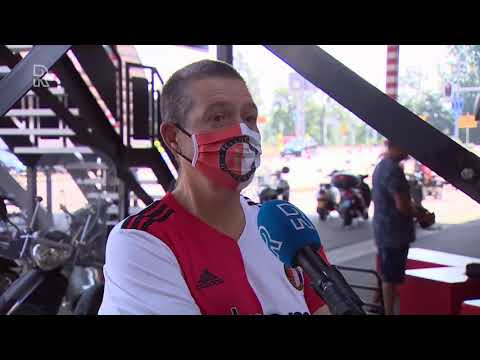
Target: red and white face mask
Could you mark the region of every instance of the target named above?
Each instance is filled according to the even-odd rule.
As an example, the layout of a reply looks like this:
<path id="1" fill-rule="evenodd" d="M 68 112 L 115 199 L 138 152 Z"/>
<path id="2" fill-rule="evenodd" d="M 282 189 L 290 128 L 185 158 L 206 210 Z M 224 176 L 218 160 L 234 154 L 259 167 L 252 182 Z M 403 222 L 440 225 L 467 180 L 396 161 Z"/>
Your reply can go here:
<path id="1" fill-rule="evenodd" d="M 252 130 L 243 123 L 209 132 L 194 134 L 190 134 L 178 125 L 176 127 L 192 139 L 194 151 L 193 159 L 189 159 L 179 153 L 179 155 L 183 157 L 212 181 L 221 186 L 234 190 L 240 191 L 249 185 L 253 179 L 253 176 L 256 170 L 260 165 L 261 147 L 261 138 L 259 133 Z"/>

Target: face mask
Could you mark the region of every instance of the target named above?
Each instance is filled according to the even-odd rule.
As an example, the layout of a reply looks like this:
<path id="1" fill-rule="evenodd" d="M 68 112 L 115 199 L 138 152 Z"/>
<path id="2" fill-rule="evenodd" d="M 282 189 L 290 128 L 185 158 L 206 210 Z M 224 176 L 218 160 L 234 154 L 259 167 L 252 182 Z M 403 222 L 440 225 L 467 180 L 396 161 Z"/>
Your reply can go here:
<path id="1" fill-rule="evenodd" d="M 188 159 L 183 154 L 177 153 L 183 157 L 212 181 L 221 186 L 234 190 L 240 191 L 249 185 L 253 179 L 253 176 L 256 170 L 260 165 L 261 147 L 261 141 L 260 134 L 252 130 L 242 122 L 233 126 L 209 132 L 196 134 L 190 134 L 178 125 L 176 127 L 192 139 L 194 151 L 194 155 L 192 160 Z"/>

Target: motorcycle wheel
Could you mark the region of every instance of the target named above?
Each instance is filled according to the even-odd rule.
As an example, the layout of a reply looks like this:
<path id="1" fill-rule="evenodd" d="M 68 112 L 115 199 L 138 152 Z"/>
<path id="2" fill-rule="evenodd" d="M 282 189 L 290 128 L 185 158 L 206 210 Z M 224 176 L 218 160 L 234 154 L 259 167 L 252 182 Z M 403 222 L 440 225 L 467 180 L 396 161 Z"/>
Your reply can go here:
<path id="1" fill-rule="evenodd" d="M 74 315 L 97 315 L 99 310 L 101 306 L 104 290 L 104 284 L 96 284 L 83 292 L 80 297 L 75 307 L 74 311 Z"/>
<path id="2" fill-rule="evenodd" d="M 57 315 L 62 305 L 62 302 L 68 286 L 68 280 L 64 274 L 62 274 L 61 269 L 56 269 L 58 270 L 49 271 L 45 280 L 13 313 L 13 315 Z"/>
<path id="3" fill-rule="evenodd" d="M 362 214 L 362 218 L 365 220 L 368 220 L 369 218 L 369 214 L 367 210 L 364 210 Z"/>
<path id="4" fill-rule="evenodd" d="M 350 213 L 349 214 L 348 212 L 344 214 L 343 219 L 343 224 L 344 226 L 348 226 L 352 225 L 353 218 Z"/>
<path id="5" fill-rule="evenodd" d="M 328 212 L 324 209 L 319 209 L 318 214 L 319 212 L 319 219 L 322 221 L 326 221 L 328 214 Z"/>
<path id="6" fill-rule="evenodd" d="M 12 272 L 5 272 L 0 275 L 0 295 L 3 294 L 4 291 L 9 288 L 12 283 L 18 278 L 18 275 L 16 273 Z"/>

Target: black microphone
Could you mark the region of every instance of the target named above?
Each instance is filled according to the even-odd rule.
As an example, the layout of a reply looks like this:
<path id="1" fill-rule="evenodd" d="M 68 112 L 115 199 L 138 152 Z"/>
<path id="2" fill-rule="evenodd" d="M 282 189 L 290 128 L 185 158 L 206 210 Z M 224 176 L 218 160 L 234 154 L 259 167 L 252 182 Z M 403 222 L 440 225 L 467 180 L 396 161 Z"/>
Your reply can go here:
<path id="1" fill-rule="evenodd" d="M 310 278 L 313 288 L 329 307 L 331 313 L 335 315 L 366 315 L 362 307 L 363 303 L 346 281 L 336 267 L 328 264 L 317 252 L 321 247 L 320 239 L 315 227 L 305 214 L 289 202 L 278 200 L 274 200 L 262 204 L 257 219 L 257 225 L 261 236 L 272 253 L 283 263 L 291 267 L 301 267 Z"/>

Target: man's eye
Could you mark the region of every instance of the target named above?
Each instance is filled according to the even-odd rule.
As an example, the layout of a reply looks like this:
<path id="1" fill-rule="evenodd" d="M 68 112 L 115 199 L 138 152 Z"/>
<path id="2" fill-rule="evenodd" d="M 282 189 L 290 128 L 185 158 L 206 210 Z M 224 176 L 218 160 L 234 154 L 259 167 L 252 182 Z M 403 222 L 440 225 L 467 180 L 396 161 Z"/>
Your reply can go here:
<path id="1" fill-rule="evenodd" d="M 225 115 L 221 114 L 217 114 L 219 115 L 215 115 L 213 118 L 213 121 L 216 122 L 221 122 L 225 119 Z"/>

